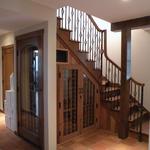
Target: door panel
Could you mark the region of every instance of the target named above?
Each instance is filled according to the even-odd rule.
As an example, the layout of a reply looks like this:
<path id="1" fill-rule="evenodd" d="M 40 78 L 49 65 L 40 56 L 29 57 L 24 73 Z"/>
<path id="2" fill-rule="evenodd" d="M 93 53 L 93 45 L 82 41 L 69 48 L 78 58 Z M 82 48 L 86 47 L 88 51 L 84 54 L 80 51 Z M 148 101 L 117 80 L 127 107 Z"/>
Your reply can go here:
<path id="1" fill-rule="evenodd" d="M 43 84 L 42 86 L 43 81 L 42 72 L 43 72 L 42 67 L 42 55 L 43 31 L 38 31 L 31 34 L 27 35 L 23 38 L 23 36 L 17 38 L 17 46 L 18 52 L 17 65 L 18 65 L 17 69 L 18 73 L 17 79 L 18 93 L 17 92 L 18 98 L 18 105 L 19 129 L 19 135 L 23 137 L 38 146 L 42 148 L 43 146 Z"/>
<path id="2" fill-rule="evenodd" d="M 87 128 L 93 126 L 95 122 L 94 123 L 95 119 L 95 86 L 92 82 L 87 76 L 88 75 L 83 74 L 83 92 L 84 90 L 83 95 L 83 128 Z"/>
<path id="3" fill-rule="evenodd" d="M 85 130 L 94 127 L 95 123 L 95 86 L 94 84 L 86 74 L 82 72 L 82 70 L 76 65 L 58 65 L 58 72 L 59 76 L 58 85 L 58 139 L 59 143 L 60 143 L 78 134 L 80 134 Z"/>
<path id="4" fill-rule="evenodd" d="M 77 105 L 78 103 L 77 98 L 78 86 L 77 88 L 78 76 L 78 70 L 74 69 L 64 69 L 63 75 L 64 77 L 64 102 L 63 107 L 64 105 L 64 110 L 63 114 L 64 113 L 63 117 L 64 121 L 64 133 L 62 134 L 67 135 L 73 133 L 77 131 L 78 122 L 77 121 L 77 114 L 78 110 Z"/>
<path id="5" fill-rule="evenodd" d="M 2 67 L 3 81 L 3 102 L 5 99 L 5 91 L 10 89 L 10 75 L 13 73 L 14 69 L 14 47 L 15 46 L 12 45 L 8 46 L 2 47 L 2 59 L 3 57 L 2 61 L 2 65 L 3 69 Z M 4 101 L 3 103 L 3 108 L 4 106 Z"/>
<path id="6" fill-rule="evenodd" d="M 79 71 L 74 67 L 67 66 L 63 65 L 65 66 L 59 67 L 59 73 L 61 74 L 61 78 L 59 80 L 60 84 L 59 85 L 60 96 L 58 97 L 59 101 L 58 100 L 59 108 L 58 107 L 59 116 L 58 114 L 59 120 L 58 118 L 59 126 L 59 132 L 61 132 L 61 134 L 59 138 L 59 141 L 65 141 L 63 140 L 69 138 L 75 134 L 78 134 L 79 130 L 79 126 L 78 111 L 79 111 L 78 106 L 79 105 L 78 100 L 78 84 L 79 80 L 78 79 L 78 75 Z"/>

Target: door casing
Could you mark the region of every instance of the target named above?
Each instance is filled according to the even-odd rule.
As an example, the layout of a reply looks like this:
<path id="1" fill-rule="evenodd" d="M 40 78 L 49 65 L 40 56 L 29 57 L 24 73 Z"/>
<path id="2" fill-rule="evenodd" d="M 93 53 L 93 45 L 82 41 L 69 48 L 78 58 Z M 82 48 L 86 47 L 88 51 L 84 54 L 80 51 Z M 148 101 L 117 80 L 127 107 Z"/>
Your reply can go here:
<path id="1" fill-rule="evenodd" d="M 22 35 L 16 37 L 16 44 L 17 50 L 16 54 L 17 70 L 17 105 L 18 123 L 18 134 L 21 135 L 21 123 L 20 125 L 21 119 L 21 100 L 20 102 L 21 96 L 19 87 L 20 88 L 21 88 L 20 83 L 20 72 L 21 74 L 19 67 L 20 69 L 20 54 L 19 49 L 23 47 L 21 46 L 24 45 L 29 44 L 27 45 L 38 43 L 36 46 L 38 47 L 41 54 L 41 59 L 42 59 L 40 68 L 42 73 L 40 76 L 41 80 L 40 79 L 41 84 L 40 88 L 42 91 L 41 101 L 39 107 L 40 105 L 40 137 L 39 135 L 40 140 L 38 144 L 37 142 L 37 146 L 41 147 L 39 148 L 43 150 L 44 150 L 44 108 L 43 95 L 44 91 L 43 87 L 43 56 L 44 50 L 43 48 L 44 30 L 40 30 L 36 31 Z M 29 142 L 33 142 L 31 140 L 32 137 L 29 137 L 30 139 L 25 139 L 28 140 Z"/>

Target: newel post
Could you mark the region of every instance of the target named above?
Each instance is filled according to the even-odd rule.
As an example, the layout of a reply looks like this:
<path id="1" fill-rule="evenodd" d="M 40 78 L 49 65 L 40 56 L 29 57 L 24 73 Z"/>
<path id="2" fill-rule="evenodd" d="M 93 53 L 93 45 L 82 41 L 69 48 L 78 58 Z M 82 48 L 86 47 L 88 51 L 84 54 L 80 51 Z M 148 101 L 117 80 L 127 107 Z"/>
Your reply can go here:
<path id="1" fill-rule="evenodd" d="M 121 36 L 121 69 L 122 67 L 121 76 L 121 91 L 120 106 L 119 123 L 119 128 L 118 132 L 119 138 L 123 139 L 128 137 L 129 129 L 128 117 L 129 113 L 129 91 L 130 93 L 129 84 L 129 80 L 131 76 L 131 29 L 125 28 L 121 30 L 122 35 Z"/>

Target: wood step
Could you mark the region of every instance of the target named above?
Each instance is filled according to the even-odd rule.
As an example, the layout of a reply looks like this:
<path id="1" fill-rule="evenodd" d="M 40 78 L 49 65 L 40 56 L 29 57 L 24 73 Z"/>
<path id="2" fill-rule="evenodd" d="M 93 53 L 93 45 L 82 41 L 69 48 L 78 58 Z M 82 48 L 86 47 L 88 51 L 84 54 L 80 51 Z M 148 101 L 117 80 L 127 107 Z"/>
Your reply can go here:
<path id="1" fill-rule="evenodd" d="M 87 53 L 82 53 L 78 50 L 80 49 L 79 42 L 77 41 L 71 41 L 70 39 L 70 35 L 71 31 L 63 29 L 62 29 L 59 27 L 57 27 L 57 40 L 59 40 L 59 42 L 63 45 L 66 50 L 67 48 L 74 59 L 86 69 L 89 73 L 96 81 L 98 83 L 100 83 L 100 79 L 99 81 L 100 77 L 98 73 L 97 75 L 97 71 L 94 70 L 95 66 L 95 63 L 94 62 L 90 62 L 86 61 L 87 59 Z"/>
<path id="2" fill-rule="evenodd" d="M 135 121 L 138 121 L 141 117 L 140 111 L 136 112 L 134 112 L 129 118 L 129 122 L 132 123 Z M 144 110 L 142 114 L 142 117 L 146 115 L 147 113 L 148 112 Z"/>

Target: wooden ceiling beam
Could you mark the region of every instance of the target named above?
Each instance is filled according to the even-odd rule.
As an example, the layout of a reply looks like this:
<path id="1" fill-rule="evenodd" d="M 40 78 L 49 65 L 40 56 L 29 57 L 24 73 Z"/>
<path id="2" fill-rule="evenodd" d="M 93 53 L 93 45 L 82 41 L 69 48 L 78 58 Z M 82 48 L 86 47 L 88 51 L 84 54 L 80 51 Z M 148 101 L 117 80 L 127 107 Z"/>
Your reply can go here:
<path id="1" fill-rule="evenodd" d="M 137 18 L 129 20 L 118 22 L 111 23 L 111 30 L 114 31 L 119 31 L 126 28 L 127 29 L 136 29 L 147 26 L 150 26 L 150 16 L 144 16 L 146 17 Z"/>

